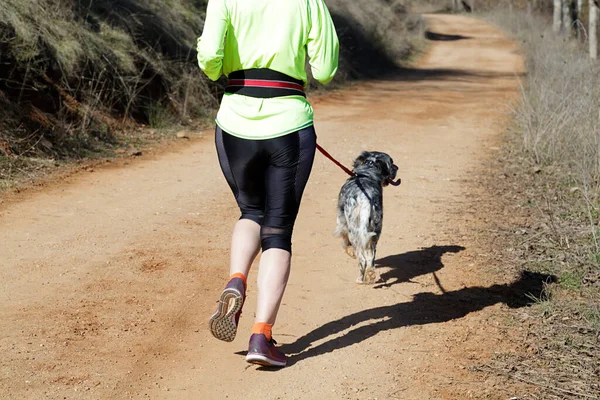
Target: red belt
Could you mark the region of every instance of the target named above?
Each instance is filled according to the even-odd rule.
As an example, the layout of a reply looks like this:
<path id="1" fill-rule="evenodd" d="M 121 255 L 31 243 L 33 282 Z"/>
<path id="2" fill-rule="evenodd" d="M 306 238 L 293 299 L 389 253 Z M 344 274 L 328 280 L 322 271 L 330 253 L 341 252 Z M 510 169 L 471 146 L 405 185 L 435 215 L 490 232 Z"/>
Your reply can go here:
<path id="1" fill-rule="evenodd" d="M 255 88 L 278 88 L 285 89 L 294 90 L 299 92 L 299 94 L 304 94 L 304 88 L 302 85 L 291 82 L 281 81 L 268 80 L 252 79 L 229 79 L 226 90 L 229 88 L 252 87 Z"/>

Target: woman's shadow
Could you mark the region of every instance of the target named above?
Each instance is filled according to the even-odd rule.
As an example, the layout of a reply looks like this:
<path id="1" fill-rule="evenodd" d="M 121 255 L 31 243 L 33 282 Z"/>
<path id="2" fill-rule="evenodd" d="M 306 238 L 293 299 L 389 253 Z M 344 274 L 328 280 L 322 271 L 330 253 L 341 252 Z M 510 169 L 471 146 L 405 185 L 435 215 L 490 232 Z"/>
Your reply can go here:
<path id="1" fill-rule="evenodd" d="M 378 284 L 373 288 L 386 288 L 401 283 L 409 282 L 414 278 L 418 276 L 433 273 L 443 268 L 442 256 L 447 253 L 457 253 L 466 249 L 462 246 L 452 245 L 446 246 L 434 246 L 416 251 L 384 257 L 375 261 L 377 268 L 386 267 L 391 268 L 387 271 L 380 274 L 381 279 L 384 283 Z"/>

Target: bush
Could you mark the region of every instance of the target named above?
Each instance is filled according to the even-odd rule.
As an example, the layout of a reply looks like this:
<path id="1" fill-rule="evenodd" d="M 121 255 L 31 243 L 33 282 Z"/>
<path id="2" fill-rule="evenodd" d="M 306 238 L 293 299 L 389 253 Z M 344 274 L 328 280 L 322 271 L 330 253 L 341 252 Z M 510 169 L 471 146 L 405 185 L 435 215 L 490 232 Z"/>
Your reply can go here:
<path id="1" fill-rule="evenodd" d="M 209 84 L 195 65 L 195 46 L 205 2 L 110 0 L 81 1 L 65 0 L 6 0 L 0 11 L 0 63 L 11 66 L 0 71 L 0 92 L 6 105 L 0 139 L 8 145 L 11 153 L 26 156 L 45 155 L 62 158 L 82 155 L 66 143 L 81 138 L 83 148 L 92 150 L 107 139 L 114 140 L 114 131 L 122 122 L 131 119 L 144 123 L 149 123 L 147 109 L 156 103 L 169 103 L 173 111 L 185 118 L 196 110 L 216 104 L 217 91 L 205 89 Z M 41 137 L 53 146 L 39 147 Z M 181 90 L 183 79 L 187 88 Z M 203 95 L 194 98 L 190 93 Z"/>

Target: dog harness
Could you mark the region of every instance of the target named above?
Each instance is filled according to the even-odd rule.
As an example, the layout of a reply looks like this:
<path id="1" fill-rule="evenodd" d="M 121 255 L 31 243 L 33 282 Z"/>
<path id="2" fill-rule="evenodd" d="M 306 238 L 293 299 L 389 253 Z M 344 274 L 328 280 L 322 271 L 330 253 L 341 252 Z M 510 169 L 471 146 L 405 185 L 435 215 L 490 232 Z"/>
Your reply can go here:
<path id="1" fill-rule="evenodd" d="M 271 98 L 287 96 L 301 96 L 306 97 L 303 85 L 303 81 L 293 78 L 283 73 L 265 68 L 257 68 L 255 69 L 241 70 L 230 73 L 225 92 L 232 93 L 258 98 Z"/>

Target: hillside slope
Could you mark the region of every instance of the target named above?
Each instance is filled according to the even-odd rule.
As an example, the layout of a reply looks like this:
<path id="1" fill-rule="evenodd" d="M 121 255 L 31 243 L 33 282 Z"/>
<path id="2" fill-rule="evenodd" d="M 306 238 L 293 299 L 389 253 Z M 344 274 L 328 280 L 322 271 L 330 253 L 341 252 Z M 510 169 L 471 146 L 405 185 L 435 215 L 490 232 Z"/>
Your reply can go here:
<path id="1" fill-rule="evenodd" d="M 175 124 L 185 124 L 200 117 L 210 116 L 218 104 L 223 84 L 209 82 L 197 68 L 195 43 L 202 30 L 206 0 L 6 0 L 0 10 L 0 139 L 0 181 L 8 178 L 7 172 L 31 164 L 85 157 L 113 149 L 123 140 L 118 133 L 137 122 L 157 128 Z M 341 39 L 342 59 L 337 83 L 356 78 L 376 75 L 411 54 L 420 35 L 419 22 L 398 0 L 330 0 L 329 6 Z"/>

